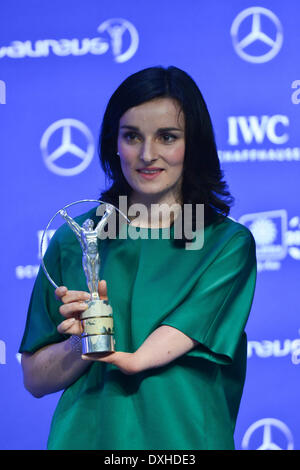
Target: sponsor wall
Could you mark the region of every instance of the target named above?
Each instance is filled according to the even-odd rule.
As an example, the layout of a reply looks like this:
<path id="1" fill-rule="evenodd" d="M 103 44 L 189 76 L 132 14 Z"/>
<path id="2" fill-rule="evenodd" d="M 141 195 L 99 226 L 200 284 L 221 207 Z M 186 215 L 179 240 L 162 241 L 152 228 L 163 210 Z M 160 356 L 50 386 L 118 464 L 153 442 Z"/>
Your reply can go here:
<path id="1" fill-rule="evenodd" d="M 256 294 L 248 327 L 248 373 L 235 435 L 237 449 L 300 449 L 300 425 L 297 417 L 300 355 L 299 292 L 300 245 L 299 173 L 300 155 L 300 119 L 299 20 L 300 6 L 298 1 L 262 0 L 254 4 L 248 0 L 202 2 L 190 0 L 183 6 L 180 0 L 153 2 L 92 0 L 84 2 L 65 0 L 40 3 L 34 0 L 1 4 L 0 20 L 0 78 L 2 241 L 2 318 L 0 332 L 0 449 L 45 449 L 52 414 L 60 393 L 35 400 L 23 387 L 18 349 L 24 329 L 27 307 L 40 260 L 39 249 L 42 233 L 52 215 L 65 204 L 83 198 L 97 198 L 106 183 L 97 159 L 97 142 L 102 116 L 109 97 L 122 80 L 135 71 L 154 65 L 175 65 L 187 71 L 197 82 L 206 100 L 213 120 L 222 168 L 236 201 L 231 216 L 251 230 L 257 243 L 258 274 Z M 56 229 L 54 225 L 46 234 L 46 245 Z"/>

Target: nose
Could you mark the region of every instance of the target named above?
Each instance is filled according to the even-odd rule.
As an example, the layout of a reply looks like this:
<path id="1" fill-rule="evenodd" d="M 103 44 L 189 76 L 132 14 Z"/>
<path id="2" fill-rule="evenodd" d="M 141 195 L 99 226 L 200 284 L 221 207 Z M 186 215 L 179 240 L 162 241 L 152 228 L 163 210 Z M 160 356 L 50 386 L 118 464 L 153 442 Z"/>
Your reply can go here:
<path id="1" fill-rule="evenodd" d="M 147 162 L 151 162 L 157 159 L 155 151 L 155 147 L 151 141 L 144 141 L 144 143 L 141 149 L 140 158 L 143 161 L 147 163 Z"/>

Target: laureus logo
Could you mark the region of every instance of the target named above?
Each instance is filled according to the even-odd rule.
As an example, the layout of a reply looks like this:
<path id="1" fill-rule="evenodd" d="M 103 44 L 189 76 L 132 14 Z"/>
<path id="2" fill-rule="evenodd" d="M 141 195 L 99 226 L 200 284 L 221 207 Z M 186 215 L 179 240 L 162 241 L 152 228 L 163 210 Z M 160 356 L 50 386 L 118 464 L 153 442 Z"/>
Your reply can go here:
<path id="1" fill-rule="evenodd" d="M 105 21 L 99 26 L 97 30 L 101 34 L 105 32 L 109 35 L 111 42 L 111 46 L 113 55 L 116 62 L 121 63 L 128 61 L 136 53 L 138 46 L 139 42 L 139 38 L 138 33 L 136 29 L 133 24 L 126 20 L 120 18 L 116 18 Z M 124 47 L 126 39 L 127 41 L 127 47 Z"/>
<path id="2" fill-rule="evenodd" d="M 97 55 L 102 55 L 110 51 L 113 57 L 115 62 L 120 63 L 126 62 L 133 57 L 137 50 L 139 43 L 139 37 L 138 32 L 134 25 L 128 20 L 121 18 L 113 18 L 103 21 L 97 28 L 99 35 L 95 37 L 52 39 L 39 39 L 35 41 L 29 40 L 22 41 L 14 40 L 8 45 L 4 45 L 0 47 L 0 59 L 5 57 L 14 58 L 18 58 L 29 57 L 34 58 L 47 57 L 51 54 L 58 56 L 66 56 L 70 55 L 79 56 L 90 54 Z"/>

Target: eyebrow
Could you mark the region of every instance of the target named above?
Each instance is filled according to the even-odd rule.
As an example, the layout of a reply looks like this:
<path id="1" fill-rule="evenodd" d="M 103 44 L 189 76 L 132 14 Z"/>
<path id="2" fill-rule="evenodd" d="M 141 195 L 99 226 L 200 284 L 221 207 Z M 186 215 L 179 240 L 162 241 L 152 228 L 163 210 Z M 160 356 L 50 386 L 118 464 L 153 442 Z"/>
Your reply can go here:
<path id="1" fill-rule="evenodd" d="M 175 127 L 164 127 L 166 128 L 161 128 L 157 129 L 158 132 L 162 132 L 177 131 L 183 132 L 183 130 Z M 137 131 L 141 130 L 137 127 L 135 126 L 126 125 L 124 125 L 119 128 L 122 129 L 124 128 L 136 131 Z"/>

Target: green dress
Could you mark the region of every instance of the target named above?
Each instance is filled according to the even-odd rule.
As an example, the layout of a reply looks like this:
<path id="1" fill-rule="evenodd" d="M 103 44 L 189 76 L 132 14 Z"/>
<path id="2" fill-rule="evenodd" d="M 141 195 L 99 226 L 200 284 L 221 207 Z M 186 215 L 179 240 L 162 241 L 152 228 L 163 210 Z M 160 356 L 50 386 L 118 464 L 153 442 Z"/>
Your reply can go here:
<path id="1" fill-rule="evenodd" d="M 170 325 L 199 342 L 199 346 L 165 366 L 130 375 L 123 374 L 117 367 L 109 364 L 93 362 L 84 374 L 63 392 L 53 416 L 47 449 L 161 450 L 234 449 L 234 430 L 245 378 L 247 351 L 247 340 L 244 330 L 253 300 L 256 278 L 256 259 L 254 238 L 248 228 L 226 217 L 220 224 L 214 223 L 205 228 L 203 248 L 196 250 L 187 250 L 174 245 L 171 232 L 171 239 L 163 238 L 168 229 L 134 228 L 141 237 L 136 239 L 120 237 L 99 241 L 101 264 L 99 276 L 107 281 L 108 297 L 114 313 L 116 351 L 135 352 L 148 336 L 161 325 Z M 54 298 L 54 289 L 40 269 L 33 291 L 20 352 L 33 352 L 46 345 L 63 341 L 68 337 L 58 333 L 56 327 L 63 319 L 58 310 L 60 303 Z M 64 285 L 73 290 L 88 290 L 82 266 L 82 251 L 74 234 L 65 223 L 53 236 L 45 257 L 45 263 L 50 274 L 58 285 Z M 76 218 L 80 226 L 87 217 L 96 219 L 94 210 Z M 133 228 L 124 224 L 126 234 Z"/>

